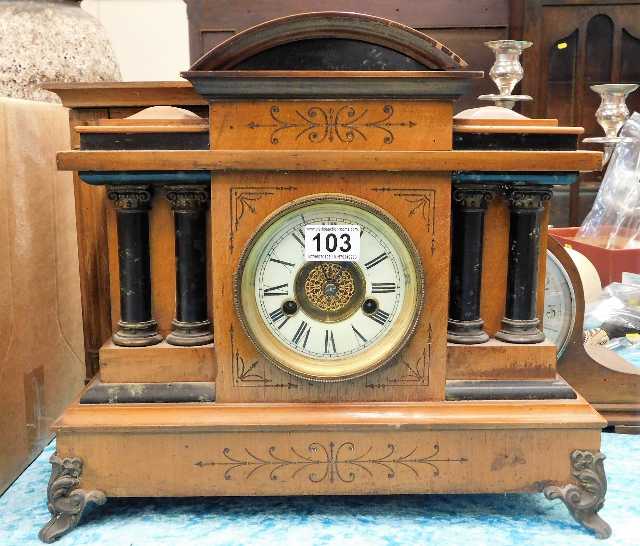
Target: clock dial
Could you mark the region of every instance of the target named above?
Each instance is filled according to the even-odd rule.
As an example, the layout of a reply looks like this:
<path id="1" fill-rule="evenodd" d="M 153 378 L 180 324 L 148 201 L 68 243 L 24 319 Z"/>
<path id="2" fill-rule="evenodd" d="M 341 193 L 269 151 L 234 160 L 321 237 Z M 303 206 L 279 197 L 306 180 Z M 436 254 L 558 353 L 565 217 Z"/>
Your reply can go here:
<path id="1" fill-rule="evenodd" d="M 548 250 L 547 257 L 545 287 L 544 314 L 543 327 L 546 338 L 554 343 L 558 349 L 558 356 L 561 356 L 572 334 L 575 321 L 576 308 L 575 293 L 568 274 L 560 262 L 552 252 Z"/>
<path id="2" fill-rule="evenodd" d="M 423 287 L 421 264 L 415 248 L 402 228 L 383 211 L 365 202 L 341 196 L 330 195 L 304 199 L 285 208 L 270 218 L 249 243 L 241 259 L 236 286 L 236 297 L 240 318 L 248 334 L 260 350 L 277 365 L 297 375 L 317 380 L 337 380 L 362 375 L 385 363 L 405 344 L 414 327 L 421 308 Z M 305 256 L 305 226 L 357 226 L 353 236 L 359 238 L 360 257 L 353 261 L 306 261 Z"/>

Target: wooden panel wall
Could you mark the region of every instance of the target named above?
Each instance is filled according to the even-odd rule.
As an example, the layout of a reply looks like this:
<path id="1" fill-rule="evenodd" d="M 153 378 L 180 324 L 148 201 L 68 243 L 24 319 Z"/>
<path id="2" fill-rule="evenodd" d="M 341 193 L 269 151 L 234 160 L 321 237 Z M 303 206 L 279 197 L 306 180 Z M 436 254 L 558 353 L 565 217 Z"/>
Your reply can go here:
<path id="1" fill-rule="evenodd" d="M 431 0 L 425 3 L 406 0 L 391 2 L 384 0 L 285 0 L 278 2 L 260 3 L 258 9 L 252 0 L 186 0 L 189 20 L 190 52 L 192 62 L 215 46 L 239 31 L 272 19 L 298 13 L 316 11 L 342 11 L 359 12 L 388 18 L 413 27 L 444 43 L 469 63 L 471 69 L 488 71 L 494 59 L 492 52 L 482 45 L 484 41 L 508 38 L 509 0 Z M 476 98 L 479 94 L 495 92 L 494 84 L 488 79 L 475 81 L 471 92 L 454 106 L 456 112 L 477 105 Z"/>
<path id="2" fill-rule="evenodd" d="M 522 92 L 534 96 L 534 101 L 522 104 L 522 112 L 529 117 L 558 118 L 561 125 L 586 127 L 583 137 L 602 136 L 603 132 L 596 122 L 595 113 L 600 101 L 598 95 L 590 89 L 591 85 L 602 83 L 637 82 L 640 72 L 638 58 L 640 47 L 640 3 L 636 0 L 512 0 L 510 28 L 512 38 L 532 41 L 534 45 L 522 58 L 526 76 L 522 83 Z M 601 178 L 601 173 L 593 172 L 582 176 L 580 182 L 571 186 L 568 210 L 566 190 L 562 189 L 554 200 L 560 205 L 555 208 L 553 221 L 556 226 L 578 226 L 590 209 Z M 640 110 L 640 91 L 629 96 L 628 103 L 631 112 Z M 584 148 L 602 151 L 602 147 L 595 145 L 580 145 Z M 589 26 L 597 18 L 604 22 L 604 26 Z"/>

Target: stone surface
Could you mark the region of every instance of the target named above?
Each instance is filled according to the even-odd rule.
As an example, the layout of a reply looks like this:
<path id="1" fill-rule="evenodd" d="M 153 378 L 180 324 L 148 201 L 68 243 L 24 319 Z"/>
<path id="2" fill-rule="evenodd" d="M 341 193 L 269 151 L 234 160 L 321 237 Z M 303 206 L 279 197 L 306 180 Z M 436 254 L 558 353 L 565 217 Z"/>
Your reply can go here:
<path id="1" fill-rule="evenodd" d="M 60 102 L 56 96 L 40 87 L 44 82 L 120 81 L 120 73 L 115 56 L 104 29 L 96 18 L 81 9 L 79 1 L 73 0 L 0 0 L 0 96 L 51 102 Z"/>

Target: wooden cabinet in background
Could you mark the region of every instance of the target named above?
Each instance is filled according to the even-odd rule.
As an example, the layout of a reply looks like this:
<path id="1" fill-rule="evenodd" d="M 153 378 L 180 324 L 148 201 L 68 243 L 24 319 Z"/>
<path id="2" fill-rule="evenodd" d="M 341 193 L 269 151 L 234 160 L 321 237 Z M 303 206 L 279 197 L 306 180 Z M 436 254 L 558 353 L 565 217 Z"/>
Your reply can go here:
<path id="1" fill-rule="evenodd" d="M 591 85 L 610 82 L 623 83 L 640 82 L 640 1 L 567 0 L 513 0 L 511 4 L 510 27 L 512 37 L 532 41 L 535 45 L 522 57 L 526 76 L 522 83 L 522 92 L 535 97 L 533 102 L 523 105 L 522 112 L 529 117 L 557 118 L 562 125 L 584 126 L 585 136 L 603 136 L 603 131 L 596 123 L 595 112 L 599 105 L 599 96 L 590 89 Z M 590 208 L 600 180 L 599 172 L 582 177 L 581 183 L 572 186 L 568 221 L 570 225 L 579 225 Z M 640 92 L 629 96 L 628 103 L 630 111 L 640 110 Z"/>
<path id="2" fill-rule="evenodd" d="M 508 38 L 531 40 L 535 45 L 523 55 L 525 78 L 520 92 L 531 95 L 535 100 L 520 107 L 525 115 L 536 118 L 557 118 L 561 125 L 586 127 L 585 137 L 602 135 L 594 116 L 600 98 L 588 88 L 597 83 L 640 82 L 640 1 L 566 0 L 434 0 L 429 2 L 344 0 L 289 0 L 257 6 L 251 0 L 185 0 L 188 8 L 191 62 L 193 62 L 214 46 L 240 31 L 273 18 L 304 12 L 337 10 L 358 12 L 390 18 L 413 27 L 446 44 L 468 62 L 472 69 L 488 72 L 494 60 L 492 52 L 481 45 L 486 41 Z M 591 206 L 600 181 L 600 173 L 591 173 L 569 191 L 557 191 L 552 222 L 556 226 L 579 225 Z M 495 92 L 495 87 L 488 77 L 475 82 L 472 92 L 455 104 L 455 112 L 480 105 L 475 98 L 481 94 Z M 630 110 L 640 110 L 640 92 L 629 98 Z"/>
<path id="3" fill-rule="evenodd" d="M 191 61 L 194 62 L 213 47 L 236 33 L 258 24 L 275 18 L 303 12 L 322 11 L 343 11 L 358 12 L 388 18 L 420 30 L 444 44 L 465 59 L 473 70 L 489 71 L 494 59 L 493 52 L 481 45 L 486 41 L 508 38 L 509 0 L 435 0 L 420 2 L 405 0 L 390 2 L 383 0 L 287 0 L 257 5 L 251 0 L 185 0 L 188 10 Z M 479 105 L 476 99 L 477 95 L 495 92 L 495 87 L 489 78 L 474 81 L 472 91 L 454 104 L 455 112 Z"/>

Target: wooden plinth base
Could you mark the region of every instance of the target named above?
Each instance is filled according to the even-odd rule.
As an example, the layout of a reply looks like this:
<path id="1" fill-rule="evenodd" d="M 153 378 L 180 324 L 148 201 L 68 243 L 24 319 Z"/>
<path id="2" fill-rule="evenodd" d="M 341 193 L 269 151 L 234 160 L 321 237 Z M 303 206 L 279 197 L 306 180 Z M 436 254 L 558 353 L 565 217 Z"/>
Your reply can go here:
<path id="1" fill-rule="evenodd" d="M 117 346 L 110 339 L 100 348 L 100 378 L 103 383 L 146 383 L 211 381 L 215 379 L 215 355 L 213 343 L 196 347 L 186 347 L 171 345 L 164 341 L 156 345 L 148 347 L 125 347 Z"/>
<path id="2" fill-rule="evenodd" d="M 615 432 L 623 432 L 629 434 L 640 434 L 640 403 L 630 404 L 622 404 L 609 403 L 607 404 L 593 404 L 593 406 L 603 418 L 605 418 L 609 427 L 614 427 Z"/>
<path id="3" fill-rule="evenodd" d="M 492 338 L 488 342 L 475 345 L 467 345 L 448 343 L 447 352 L 447 379 L 456 380 L 515 380 L 556 379 L 556 346 L 547 340 L 536 344 L 517 344 L 504 342 Z"/>
<path id="4" fill-rule="evenodd" d="M 562 497 L 560 485 L 581 482 L 572 459 L 576 452 L 598 453 L 603 419 L 582 399 L 571 400 L 470 402 L 390 403 L 337 405 L 329 404 L 199 404 L 71 405 L 56 423 L 58 461 L 80 461 L 75 486 L 85 495 L 103 497 L 261 495 L 539 492 Z"/>

